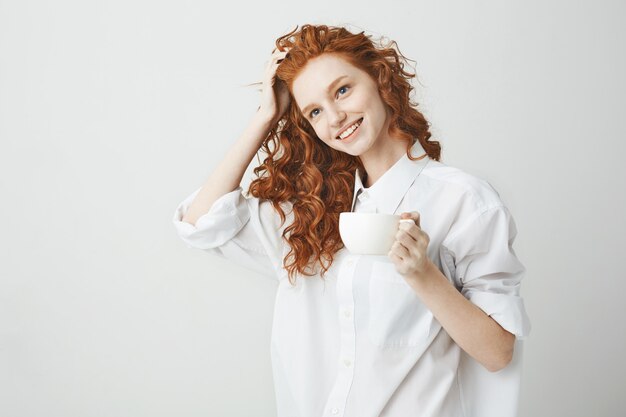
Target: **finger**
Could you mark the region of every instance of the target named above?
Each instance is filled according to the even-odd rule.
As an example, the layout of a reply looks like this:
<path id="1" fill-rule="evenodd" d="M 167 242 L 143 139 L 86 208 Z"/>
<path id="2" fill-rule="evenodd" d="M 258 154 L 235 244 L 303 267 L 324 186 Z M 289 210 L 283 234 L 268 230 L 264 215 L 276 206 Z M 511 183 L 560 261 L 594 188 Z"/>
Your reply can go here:
<path id="1" fill-rule="evenodd" d="M 265 72 L 265 79 L 272 79 L 275 75 L 276 71 L 278 67 L 282 62 L 274 62 L 274 61 L 267 64 Z"/>
<path id="2" fill-rule="evenodd" d="M 273 58 L 273 62 L 277 62 L 279 63 L 283 61 L 285 59 L 286 55 L 287 54 L 281 54 L 283 55 L 278 55 Z"/>
<path id="3" fill-rule="evenodd" d="M 278 60 L 280 60 L 284 59 L 284 58 L 288 52 L 286 50 L 285 52 L 277 51 L 278 52 L 274 52 L 270 58 L 272 58 L 268 61 L 265 61 L 265 67 L 267 67 L 274 63 Z"/>
<path id="4" fill-rule="evenodd" d="M 414 223 L 410 224 L 406 223 L 408 224 L 401 223 L 399 227 L 399 231 L 406 233 L 411 236 L 414 240 L 418 241 L 421 231 L 421 229 Z"/>
<path id="5" fill-rule="evenodd" d="M 407 243 L 412 242 L 418 240 L 414 237 L 412 233 L 411 233 L 413 229 L 417 229 L 417 226 L 413 225 L 406 225 L 399 228 L 399 229 L 395 236 L 395 239 L 400 241 L 404 243 L 406 241 Z M 407 229 L 410 227 L 412 229 Z"/>
<path id="6" fill-rule="evenodd" d="M 420 226 L 420 216 L 419 212 L 415 211 L 411 212 L 405 212 L 401 214 L 401 219 L 412 219 L 417 226 Z"/>
<path id="7" fill-rule="evenodd" d="M 272 59 L 267 65 L 267 68 L 271 68 L 272 69 L 275 67 L 279 65 L 283 62 L 284 58 L 280 58 L 276 59 Z"/>
<path id="8" fill-rule="evenodd" d="M 406 233 L 402 233 L 397 240 L 404 246 L 408 248 L 410 248 L 414 246 L 416 246 L 417 242 L 412 236 Z"/>
<path id="9" fill-rule="evenodd" d="M 419 241 L 413 241 L 412 244 L 408 245 L 407 247 L 409 251 L 410 257 L 414 259 L 419 259 L 423 256 L 421 252 L 423 250 L 422 246 Z"/>
<path id="10" fill-rule="evenodd" d="M 392 261 L 397 262 L 402 262 L 403 260 L 403 259 L 394 253 L 390 251 L 388 254 L 388 256 Z"/>
<path id="11" fill-rule="evenodd" d="M 402 258 L 410 257 L 410 253 L 408 249 L 398 241 L 395 241 L 392 247 L 391 251 Z"/>

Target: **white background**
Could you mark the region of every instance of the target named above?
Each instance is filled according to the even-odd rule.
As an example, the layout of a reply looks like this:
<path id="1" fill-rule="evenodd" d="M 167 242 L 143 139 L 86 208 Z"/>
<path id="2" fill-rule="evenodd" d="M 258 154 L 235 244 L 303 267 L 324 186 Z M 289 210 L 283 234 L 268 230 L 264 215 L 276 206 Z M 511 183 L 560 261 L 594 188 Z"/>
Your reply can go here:
<path id="1" fill-rule="evenodd" d="M 401 51 L 413 60 L 419 79 L 416 96 L 442 147 L 443 162 L 484 178 L 496 188 L 514 216 L 520 233 L 514 247 L 528 270 L 521 289 L 534 328 L 526 343 L 520 417 L 617 416 L 626 408 L 624 275 L 625 151 L 626 5 L 620 1 L 427 2 L 423 1 L 381 2 L 345 1 L 225 3 L 178 1 L 0 1 L 0 415 L 13 417 L 172 416 L 273 416 L 275 408 L 269 349 L 274 292 L 272 281 L 227 262 L 187 248 L 177 237 L 170 219 L 178 202 L 201 185 L 243 129 L 258 106 L 259 92 L 241 86 L 259 80 L 276 38 L 303 23 L 341 25 L 398 41 Z"/>

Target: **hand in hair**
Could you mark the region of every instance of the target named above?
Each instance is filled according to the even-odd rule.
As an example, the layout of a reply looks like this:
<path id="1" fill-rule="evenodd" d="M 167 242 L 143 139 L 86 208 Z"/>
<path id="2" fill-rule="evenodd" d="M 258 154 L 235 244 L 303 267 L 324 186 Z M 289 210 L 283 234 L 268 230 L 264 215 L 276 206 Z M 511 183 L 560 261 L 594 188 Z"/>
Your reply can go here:
<path id="1" fill-rule="evenodd" d="M 281 119 L 288 107 L 290 102 L 290 94 L 286 84 L 276 76 L 276 70 L 290 50 L 286 47 L 284 51 L 274 49 L 269 62 L 267 62 L 261 89 L 262 92 L 261 103 L 258 111 L 263 114 L 271 120 L 273 125 Z"/>

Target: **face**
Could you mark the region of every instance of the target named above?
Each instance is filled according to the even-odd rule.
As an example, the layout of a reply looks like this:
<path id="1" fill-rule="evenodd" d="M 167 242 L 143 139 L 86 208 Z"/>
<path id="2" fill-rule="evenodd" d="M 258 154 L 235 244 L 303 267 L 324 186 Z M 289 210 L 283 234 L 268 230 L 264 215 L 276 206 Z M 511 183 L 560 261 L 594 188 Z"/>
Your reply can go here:
<path id="1" fill-rule="evenodd" d="M 309 61 L 294 80 L 292 86 L 292 93 L 296 104 L 319 138 L 332 148 L 356 156 L 374 152 L 385 143 L 389 143 L 387 130 L 389 119 L 388 111 L 379 94 L 376 82 L 366 73 L 335 54 L 324 54 Z"/>

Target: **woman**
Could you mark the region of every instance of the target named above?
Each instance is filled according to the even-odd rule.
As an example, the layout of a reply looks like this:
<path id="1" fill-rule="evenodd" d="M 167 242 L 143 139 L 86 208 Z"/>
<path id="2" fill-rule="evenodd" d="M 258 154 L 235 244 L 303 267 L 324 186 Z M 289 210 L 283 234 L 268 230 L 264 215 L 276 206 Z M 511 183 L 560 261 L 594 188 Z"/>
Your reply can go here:
<path id="1" fill-rule="evenodd" d="M 482 365 L 485 375 L 504 369 L 512 359 L 515 340 L 526 336 L 531 328 L 518 292 L 524 269 L 511 247 L 516 234 L 514 220 L 495 190 L 486 182 L 440 162 L 440 143 L 430 140 L 429 124 L 410 99 L 412 74 L 404 71 L 403 57 L 394 45 L 378 46 L 362 33 L 354 34 L 343 28 L 307 25 L 277 39 L 263 82 L 261 104 L 252 121 L 204 186 L 185 198 L 173 216 L 180 237 L 190 246 L 221 255 L 277 279 L 277 290 L 271 347 L 278 416 L 473 416 L 476 411 L 468 394 L 475 395 L 476 386 L 464 386 L 465 378 L 460 371 L 463 355 Z M 353 256 L 344 249 L 337 229 L 340 211 L 391 213 L 415 220 L 411 223 L 402 222 L 389 256 Z M 261 146 L 267 155 L 245 197 L 239 184 L 248 164 Z M 514 415 L 514 407 L 506 406 L 496 411 L 501 416 Z M 515 405 L 515 397 L 504 400 Z"/>

